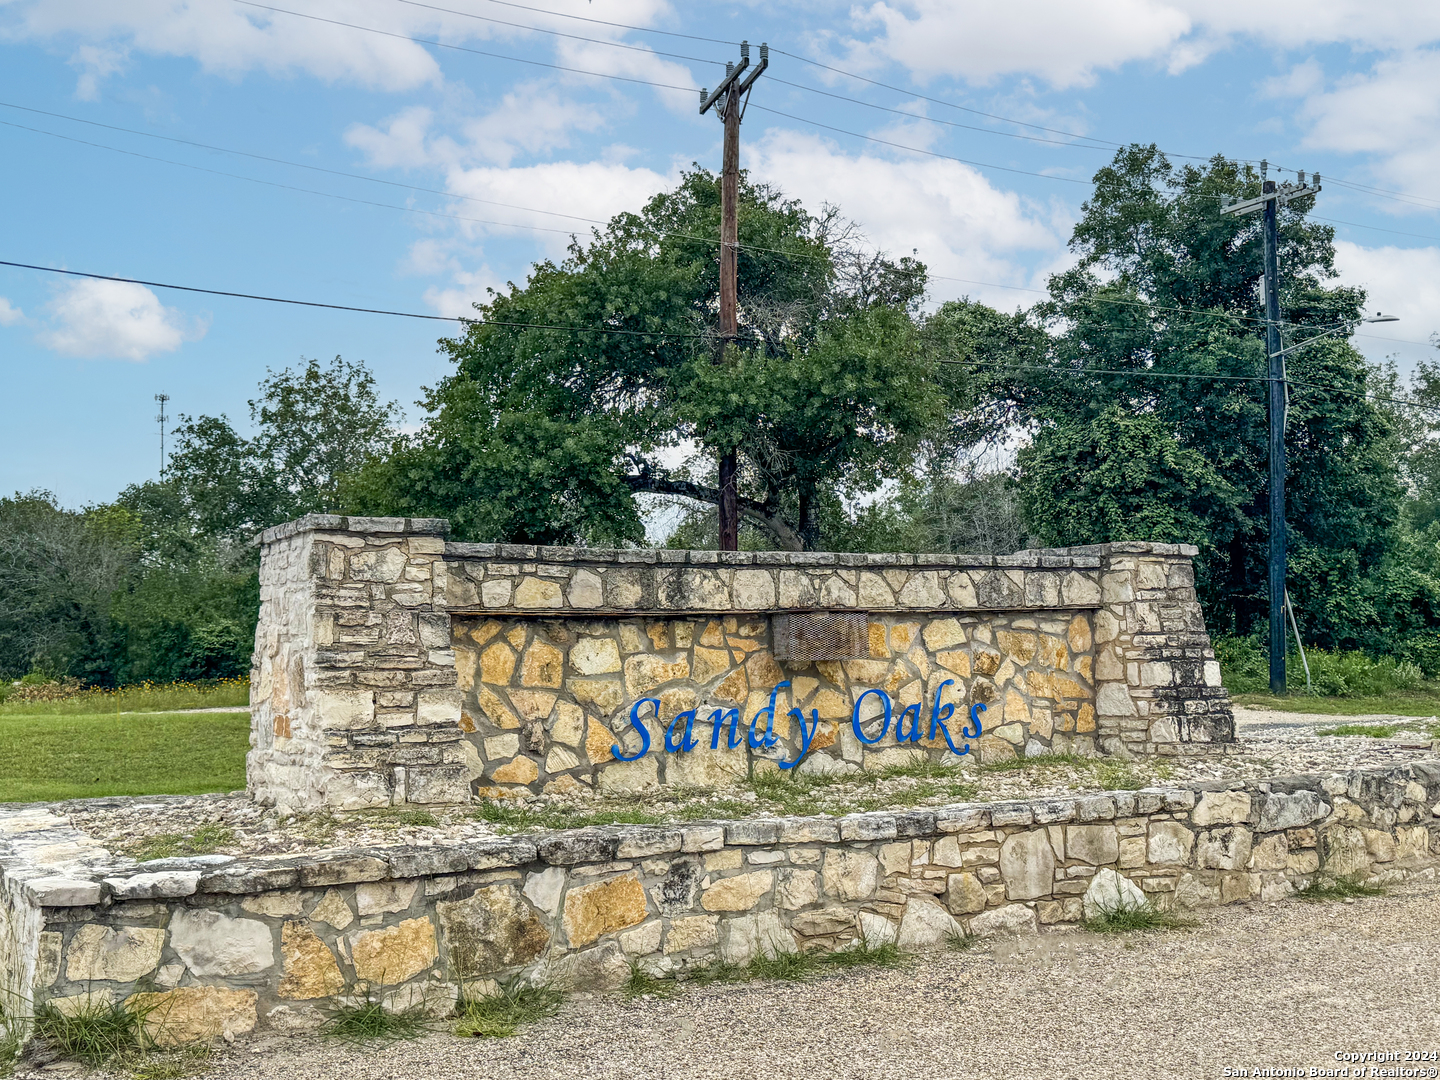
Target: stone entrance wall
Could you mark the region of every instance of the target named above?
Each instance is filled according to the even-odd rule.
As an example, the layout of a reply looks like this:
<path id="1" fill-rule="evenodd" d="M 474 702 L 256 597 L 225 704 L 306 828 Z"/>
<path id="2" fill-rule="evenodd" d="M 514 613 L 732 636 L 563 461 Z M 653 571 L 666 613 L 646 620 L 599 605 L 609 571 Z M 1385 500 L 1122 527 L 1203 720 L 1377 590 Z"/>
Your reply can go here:
<path id="1" fill-rule="evenodd" d="M 591 829 L 472 842 L 330 851 L 307 856 L 169 859 L 140 864 L 113 857 L 43 806 L 0 811 L 0 856 L 6 925 L 27 928 L 0 957 L 8 984 L 23 1000 L 146 997 L 159 1006 L 150 1019 L 161 1042 L 206 1039 L 257 1027 L 314 1027 L 333 998 L 368 991 L 394 1009 L 420 1004 L 446 1014 L 460 994 L 493 991 L 494 981 L 524 973 L 580 988 L 616 987 L 634 963 L 657 976 L 682 972 L 722 959 L 741 965 L 760 952 L 842 948 L 859 939 L 911 948 L 944 945 L 951 934 L 1031 933 L 1074 925 L 1101 893 L 1147 899 L 1160 908 L 1191 908 L 1248 900 L 1280 900 L 1321 874 L 1384 882 L 1435 878 L 1440 859 L 1440 765 L 1430 761 L 1341 773 L 883 813 Z"/>
<path id="2" fill-rule="evenodd" d="M 1193 587 L 1192 546 L 1131 543 L 1028 552 L 1002 557 L 630 551 L 445 543 L 443 520 L 310 517 L 263 533 L 260 618 L 253 676 L 248 788 L 258 801 L 301 809 L 452 803 L 522 791 L 638 791 L 664 783 L 707 785 L 800 760 L 803 771 L 847 771 L 924 757 L 955 757 L 930 715 L 954 707 L 947 729 L 965 761 L 1047 752 L 1126 754 L 1209 751 L 1233 739 L 1233 719 Z M 845 614 L 862 618 L 865 631 L 844 658 L 791 662 L 777 646 L 775 616 Z M 712 749 L 714 711 L 738 710 L 741 737 L 785 681 L 775 701 L 774 745 Z M 877 739 L 883 700 L 866 690 L 885 690 L 897 720 L 907 705 L 921 704 L 919 723 Z M 666 727 L 694 707 L 696 750 L 667 752 Z M 983 735 L 969 741 L 961 734 L 977 704 Z M 636 754 L 647 736 L 652 750 L 634 763 L 614 760 Z M 660 702 L 635 716 L 634 703 L 647 697 Z M 814 733 L 806 748 L 796 716 Z"/>

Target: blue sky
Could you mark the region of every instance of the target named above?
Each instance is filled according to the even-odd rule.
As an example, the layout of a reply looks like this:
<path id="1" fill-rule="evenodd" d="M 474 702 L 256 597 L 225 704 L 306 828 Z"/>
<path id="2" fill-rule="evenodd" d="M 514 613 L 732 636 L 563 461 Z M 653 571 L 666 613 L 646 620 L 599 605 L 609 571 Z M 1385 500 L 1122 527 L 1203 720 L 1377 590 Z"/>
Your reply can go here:
<path id="1" fill-rule="evenodd" d="M 1007 309 L 1035 302 L 1047 274 L 1068 264 L 1067 241 L 1092 173 L 1110 154 L 1042 127 L 1113 142 L 1152 141 L 1175 153 L 1232 155 L 1321 172 L 1326 184 L 1316 214 L 1337 224 L 1342 279 L 1370 289 L 1371 306 L 1402 317 L 1355 341 L 1371 358 L 1395 357 L 1403 369 L 1437 353 L 1425 344 L 1440 322 L 1440 5 L 1409 0 L 1288 0 L 1262 5 L 1231 0 L 1050 0 L 688 5 L 656 0 L 349 0 L 274 0 L 267 8 L 232 0 L 0 0 L 0 259 L 180 284 L 430 314 L 459 315 L 490 286 L 522 280 L 534 259 L 561 255 L 571 230 L 638 205 L 694 161 L 718 168 L 720 124 L 697 114 L 695 87 L 712 86 L 741 38 L 777 49 L 743 125 L 742 164 L 812 207 L 837 204 L 875 246 L 900 255 L 916 249 L 933 271 L 931 303 L 966 294 Z M 447 324 L 308 309 L 73 279 L 0 266 L 0 369 L 7 405 L 0 435 L 0 491 L 52 489 L 67 506 L 98 502 L 159 471 L 154 394 L 169 393 L 171 412 L 225 414 L 240 422 L 265 370 L 338 354 L 366 362 L 414 423 L 419 389 L 447 373 L 434 344 Z M 890 85 L 886 90 L 796 59 L 799 55 Z M 419 37 L 516 60 L 417 43 Z"/>

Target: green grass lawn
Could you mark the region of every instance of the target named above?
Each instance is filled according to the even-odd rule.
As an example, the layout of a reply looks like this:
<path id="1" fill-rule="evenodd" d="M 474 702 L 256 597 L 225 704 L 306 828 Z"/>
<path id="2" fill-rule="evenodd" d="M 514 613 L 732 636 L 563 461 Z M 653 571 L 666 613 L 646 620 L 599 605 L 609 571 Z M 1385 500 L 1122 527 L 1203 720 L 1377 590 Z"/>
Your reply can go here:
<path id="1" fill-rule="evenodd" d="M 1232 702 L 1238 705 L 1274 709 L 1289 712 L 1334 715 L 1390 714 L 1403 716 L 1426 717 L 1440 715 L 1440 690 L 1397 691 L 1380 696 L 1326 697 L 1291 694 L 1280 697 L 1264 694 L 1252 693 L 1232 695 Z"/>
<path id="2" fill-rule="evenodd" d="M 13 714 L 0 715 L 0 802 L 24 802 L 115 795 L 192 794 L 229 791 L 244 788 L 250 714 L 240 712 L 118 715 L 112 712 L 60 716 Z"/>

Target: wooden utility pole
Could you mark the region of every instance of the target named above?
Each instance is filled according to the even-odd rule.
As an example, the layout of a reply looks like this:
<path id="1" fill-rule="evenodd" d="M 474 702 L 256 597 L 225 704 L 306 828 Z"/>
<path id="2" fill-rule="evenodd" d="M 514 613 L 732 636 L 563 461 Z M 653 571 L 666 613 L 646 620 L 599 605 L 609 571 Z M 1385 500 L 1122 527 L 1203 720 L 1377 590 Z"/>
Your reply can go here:
<path id="1" fill-rule="evenodd" d="M 1266 162 L 1261 163 L 1262 192 L 1259 198 L 1222 206 L 1222 214 L 1247 214 L 1258 210 L 1263 212 L 1263 271 L 1267 356 L 1269 472 L 1268 510 L 1269 516 L 1268 587 L 1269 615 L 1269 678 L 1271 694 L 1282 695 L 1286 692 L 1286 637 L 1285 614 L 1287 559 L 1287 527 L 1285 517 L 1286 450 L 1284 441 L 1287 392 L 1280 318 L 1278 268 L 1278 208 L 1293 199 L 1313 195 L 1320 191 L 1320 177 L 1316 173 L 1313 186 L 1306 186 L 1304 172 L 1298 173 L 1299 183 L 1280 185 L 1265 178 Z"/>
<path id="2" fill-rule="evenodd" d="M 725 350 L 738 337 L 737 286 L 739 131 L 744 109 L 751 87 L 768 66 L 768 44 L 760 45 L 760 62 L 754 71 L 742 80 L 741 76 L 749 66 L 749 42 L 742 42 L 739 66 L 728 63 L 725 79 L 714 92 L 700 91 L 700 110 L 701 116 L 714 106 L 724 125 L 721 194 L 720 277 L 719 286 L 719 362 L 724 362 Z M 736 482 L 737 462 L 736 451 L 732 448 L 722 452 L 719 462 L 719 550 L 737 551 L 739 519 Z"/>

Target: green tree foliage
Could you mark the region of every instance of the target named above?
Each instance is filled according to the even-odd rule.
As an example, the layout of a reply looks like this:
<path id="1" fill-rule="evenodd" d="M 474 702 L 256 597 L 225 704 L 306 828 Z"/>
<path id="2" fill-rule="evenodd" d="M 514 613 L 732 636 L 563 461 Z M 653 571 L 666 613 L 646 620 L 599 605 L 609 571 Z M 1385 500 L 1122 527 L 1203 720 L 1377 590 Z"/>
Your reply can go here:
<path id="1" fill-rule="evenodd" d="M 1221 196 L 1258 193 L 1255 171 L 1219 157 L 1202 166 L 1173 167 L 1154 147 L 1131 146 L 1100 171 L 1070 243 L 1079 263 L 1051 280 L 1051 299 L 1031 312 L 1032 324 L 1044 338 L 1018 336 L 1009 371 L 991 369 L 986 379 L 997 421 L 1024 423 L 1033 437 L 1018 457 L 1019 482 L 1032 525 L 1046 542 L 1061 544 L 1130 539 L 1187 541 L 1202 548 L 1200 586 L 1214 629 L 1248 632 L 1265 616 L 1267 460 L 1265 383 L 1241 380 L 1265 375 L 1266 363 L 1258 285 L 1263 272 L 1258 218 L 1221 215 Z M 1297 350 L 1289 356 L 1287 517 L 1291 532 L 1291 593 L 1314 641 L 1351 646 L 1373 640 L 1385 619 L 1384 573 L 1401 501 L 1397 432 L 1389 414 L 1363 396 L 1376 373 L 1341 337 Z M 1282 208 L 1279 227 L 1286 342 L 1297 342 L 1333 327 L 1354 329 L 1364 297 L 1360 291 L 1325 284 L 1334 277 L 1333 229 L 1306 220 L 1310 199 Z"/>
<path id="2" fill-rule="evenodd" d="M 181 417 L 167 475 L 199 535 L 224 539 L 243 546 L 260 530 L 311 512 L 339 512 L 344 478 L 388 447 L 401 414 L 395 404 L 379 400 L 373 377 L 363 363 L 349 362 L 338 356 L 327 367 L 311 358 L 298 370 L 271 371 L 259 386 L 259 397 L 249 402 L 250 419 L 257 432 L 247 439 L 236 432 L 226 416 Z"/>
<path id="3" fill-rule="evenodd" d="M 140 681 L 198 680 L 242 676 L 248 672 L 258 609 L 257 550 L 249 543 L 257 531 L 308 512 L 340 510 L 346 473 L 379 451 L 394 437 L 395 407 L 380 401 L 366 367 L 337 358 L 328 367 L 309 360 L 300 369 L 269 373 L 249 407 L 257 431 L 249 438 L 239 435 L 225 417 L 184 418 L 164 481 L 130 486 L 114 503 L 77 512 L 63 510 L 47 492 L 0 500 L 0 676 L 16 678 L 33 670 L 107 686 Z"/>
<path id="4" fill-rule="evenodd" d="M 924 440 L 947 416 L 960 373 L 935 371 L 912 316 L 925 287 L 922 265 L 858 256 L 849 230 L 832 210 L 816 217 L 772 188 L 742 181 L 738 278 L 740 337 L 717 363 L 718 254 L 719 186 L 717 177 L 698 169 L 636 213 L 620 214 L 586 244 L 575 242 L 563 263 L 537 263 L 525 284 L 491 296 L 462 337 L 440 342 L 457 367 L 423 402 L 430 415 L 421 433 L 366 470 L 351 495 L 370 511 L 447 516 L 458 535 L 490 540 L 613 543 L 643 539 L 639 493 L 679 496 L 714 504 L 719 498 L 709 469 L 718 454 L 733 447 L 740 457 L 741 515 L 781 547 L 815 546 L 826 514 L 843 493 L 864 492 L 909 470 Z M 698 450 L 688 468 L 665 467 L 683 447 Z"/>

